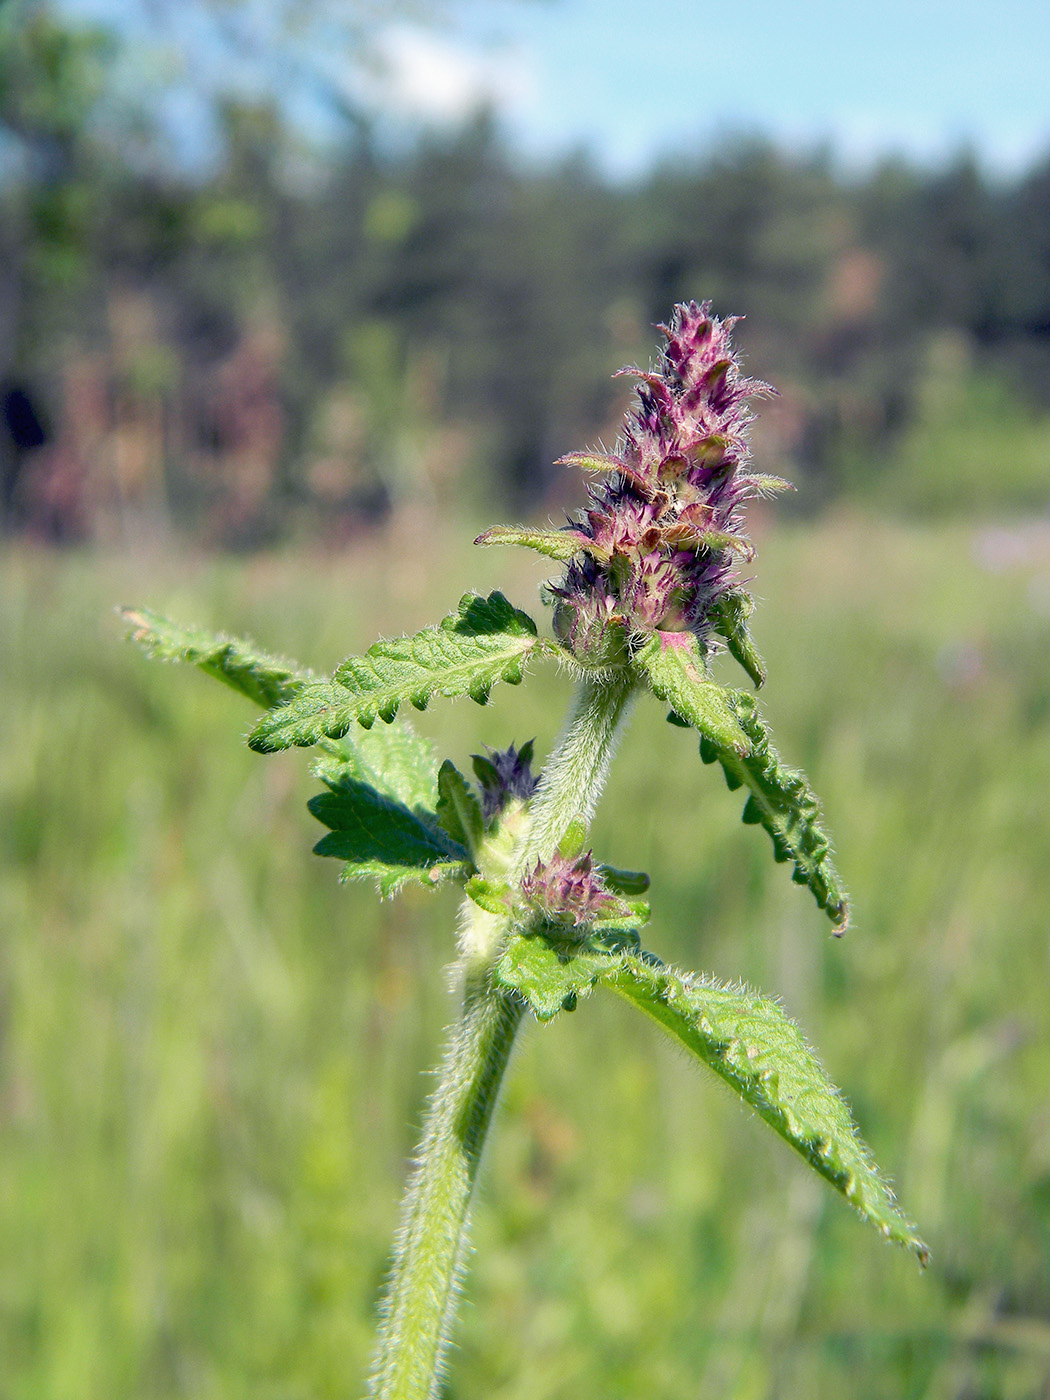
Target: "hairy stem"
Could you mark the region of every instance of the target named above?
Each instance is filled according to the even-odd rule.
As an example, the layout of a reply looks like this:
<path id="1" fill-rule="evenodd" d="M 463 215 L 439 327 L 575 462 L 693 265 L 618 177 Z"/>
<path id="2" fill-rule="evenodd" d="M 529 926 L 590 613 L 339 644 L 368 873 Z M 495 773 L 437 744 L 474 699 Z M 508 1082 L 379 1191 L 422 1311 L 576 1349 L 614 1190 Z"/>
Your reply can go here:
<path id="1" fill-rule="evenodd" d="M 417 1162 L 405 1196 L 388 1292 L 384 1301 L 370 1392 L 378 1400 L 427 1400 L 436 1395 L 465 1253 L 468 1214 L 484 1142 L 524 1004 L 489 986 L 487 978 L 472 971 L 465 986 L 462 1016 L 451 1036 L 441 1069 L 439 1085 L 430 1103 Z"/>
<path id="2" fill-rule="evenodd" d="M 369 1393 L 377 1400 L 432 1400 L 437 1394 L 465 1254 L 468 1216 L 484 1142 L 525 1003 L 492 986 L 488 971 L 510 926 L 509 919 L 498 919 L 468 904 L 473 913 L 462 942 L 463 1007 L 439 1072 L 439 1085 L 429 1105 L 417 1161 L 404 1198 L 389 1285 L 384 1300 Z M 619 727 L 628 712 L 633 686 L 627 675 L 609 680 L 586 679 L 580 684 L 565 730 L 545 768 L 541 784 L 531 804 L 529 829 L 511 860 L 514 881 L 536 860 L 550 856 L 573 821 L 590 817 L 604 783 Z"/>
<path id="3" fill-rule="evenodd" d="M 621 728 L 629 712 L 637 684 L 629 673 L 625 671 L 608 676 L 584 678 L 579 684 L 564 733 L 543 770 L 538 790 L 530 805 L 530 828 L 516 858 L 514 878 L 518 880 L 535 861 L 549 859 L 574 821 L 589 821 L 602 791 Z"/>

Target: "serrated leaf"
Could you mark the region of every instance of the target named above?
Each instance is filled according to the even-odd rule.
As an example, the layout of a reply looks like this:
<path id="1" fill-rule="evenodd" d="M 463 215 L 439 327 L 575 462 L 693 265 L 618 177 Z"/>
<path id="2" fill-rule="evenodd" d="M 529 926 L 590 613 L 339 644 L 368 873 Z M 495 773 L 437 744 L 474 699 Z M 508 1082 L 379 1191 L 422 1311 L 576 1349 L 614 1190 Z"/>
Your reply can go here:
<path id="1" fill-rule="evenodd" d="M 858 1133 L 848 1109 L 796 1025 L 776 1003 L 744 987 L 728 987 L 670 969 L 641 956 L 623 952 L 616 966 L 600 978 L 658 1022 L 669 1035 L 712 1069 L 815 1169 L 886 1237 L 913 1251 L 925 1266 L 928 1249 L 898 1205 Z M 591 964 L 581 970 L 591 976 Z"/>
<path id="2" fill-rule="evenodd" d="M 120 609 L 121 618 L 131 627 L 130 638 L 151 658 L 194 665 L 266 709 L 286 704 L 312 679 L 309 672 L 293 663 L 260 650 L 251 641 L 195 627 L 183 627 L 148 609 Z"/>
<path id="3" fill-rule="evenodd" d="M 265 717 L 249 737 L 250 747 L 263 752 L 314 744 L 325 738 L 341 738 L 355 721 L 368 729 L 378 716 L 389 723 L 406 700 L 422 710 L 433 695 L 452 697 L 466 694 L 483 704 L 496 681 L 519 683 L 530 654 L 541 647 L 533 620 L 513 606 L 497 591 L 486 598 L 466 594 L 455 614 L 413 636 L 378 641 L 362 657 L 350 658 L 337 669 L 332 681 L 306 686 L 290 704 Z"/>
<path id="4" fill-rule="evenodd" d="M 435 814 L 414 811 L 401 802 L 352 777 L 343 776 L 329 783 L 330 791 L 316 796 L 308 802 L 309 812 L 330 830 L 314 848 L 315 853 L 344 860 L 343 879 L 373 878 L 383 897 L 394 894 L 409 881 L 431 887 L 446 879 L 465 879 L 472 869 L 467 851 L 438 827 Z"/>
<path id="5" fill-rule="evenodd" d="M 750 792 L 742 814 L 744 823 L 762 825 L 772 838 L 776 860 L 794 862 L 793 880 L 809 887 L 819 905 L 835 925 L 834 932 L 839 935 L 849 924 L 849 899 L 831 859 L 829 838 L 820 821 L 820 805 L 803 772 L 786 767 L 771 744 L 769 732 L 759 713 L 754 697 L 745 691 L 729 692 L 737 719 L 748 739 L 750 750 L 745 756 L 701 741 L 701 756 L 707 762 L 720 761 L 730 790 L 746 786 Z"/>
<path id="6" fill-rule="evenodd" d="M 526 527 L 498 526 L 486 530 L 474 540 L 475 545 L 518 545 L 532 549 L 552 559 L 564 561 L 573 558 L 583 547 L 594 543 L 579 530 L 547 529 L 531 529 Z"/>
<path id="7" fill-rule="evenodd" d="M 484 835 L 485 825 L 481 806 L 473 788 L 450 760 L 444 760 L 438 775 L 438 790 L 439 794 L 436 811 L 438 823 L 447 834 L 472 854 L 476 852 Z"/>
<path id="8" fill-rule="evenodd" d="M 630 939 L 601 945 L 591 938 L 577 947 L 557 945 L 541 932 L 530 933 L 512 933 L 493 970 L 494 980 L 523 998 L 541 1021 L 548 1021 L 599 985 L 605 985 L 642 1009 L 692 1055 L 707 1065 L 886 1237 L 914 1251 L 924 1265 L 929 1251 L 898 1206 L 858 1133 L 848 1109 L 796 1025 L 775 1002 L 741 986 L 730 987 L 669 968 Z"/>
<path id="9" fill-rule="evenodd" d="M 749 750 L 749 739 L 740 725 L 725 688 L 707 679 L 705 663 L 693 633 L 657 631 L 650 636 L 634 655 L 633 664 L 642 674 L 655 694 L 671 706 L 675 714 L 719 747 L 741 754 Z"/>
<path id="10" fill-rule="evenodd" d="M 709 617 L 714 631 L 725 639 L 729 651 L 750 677 L 757 689 L 765 683 L 766 675 L 764 663 L 754 643 L 747 622 L 754 608 L 753 599 L 741 589 L 731 589 L 722 595 Z"/>

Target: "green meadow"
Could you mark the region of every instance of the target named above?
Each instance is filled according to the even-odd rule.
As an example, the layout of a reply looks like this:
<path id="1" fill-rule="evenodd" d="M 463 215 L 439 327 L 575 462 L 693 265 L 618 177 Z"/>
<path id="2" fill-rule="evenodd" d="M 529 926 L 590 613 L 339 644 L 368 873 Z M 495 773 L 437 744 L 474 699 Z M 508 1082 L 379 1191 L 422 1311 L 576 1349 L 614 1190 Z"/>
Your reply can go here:
<path id="1" fill-rule="evenodd" d="M 654 702 L 639 703 L 592 833 L 600 858 L 651 872 L 653 916 L 645 941 L 665 959 L 774 992 L 805 1029 L 934 1252 L 929 1271 L 887 1245 L 718 1083 L 675 1054 L 643 1019 L 601 990 L 546 1028 L 528 1026 L 511 1067 L 474 1221 L 475 1255 L 445 1393 L 449 1400 L 1033 1400 L 1050 1390 L 1050 525 L 905 527 L 861 514 L 758 530 L 756 636 L 770 667 L 763 705 L 785 759 L 806 768 L 823 800 L 856 920 L 842 941 L 772 856 L 766 835 L 739 822 L 740 802 Z M 428 1083 L 452 1005 L 445 977 L 458 909 L 451 893 L 416 891 L 385 905 L 310 852 L 322 832 L 303 805 L 314 789 L 306 753 L 257 757 L 243 745 L 251 707 L 200 673 L 149 663 L 123 641 L 114 606 L 144 603 L 181 620 L 250 633 L 260 644 L 326 669 L 376 637 L 436 621 L 466 589 L 500 587 L 537 617 L 544 560 L 470 547 L 473 524 L 442 522 L 434 539 L 408 523 L 342 554 L 223 557 L 6 550 L 0 565 L 0 1400 L 341 1400 L 361 1394 L 376 1294 Z M 538 667 L 521 688 L 496 687 L 488 707 L 438 701 L 415 722 L 461 769 L 481 743 L 552 742 L 571 682 Z"/>

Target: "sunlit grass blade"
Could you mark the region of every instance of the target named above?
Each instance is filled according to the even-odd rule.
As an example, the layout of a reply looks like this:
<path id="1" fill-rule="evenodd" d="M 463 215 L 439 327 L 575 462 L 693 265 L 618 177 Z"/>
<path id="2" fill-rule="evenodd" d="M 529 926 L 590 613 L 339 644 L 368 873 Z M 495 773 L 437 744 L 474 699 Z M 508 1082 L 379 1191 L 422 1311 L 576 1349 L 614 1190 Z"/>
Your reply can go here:
<path id="1" fill-rule="evenodd" d="M 268 710 L 286 704 L 312 679 L 309 672 L 293 663 L 260 650 L 250 641 L 196 627 L 183 627 L 145 608 L 125 608 L 120 610 L 121 618 L 131 627 L 130 638 L 151 658 L 194 665 Z"/>
<path id="2" fill-rule="evenodd" d="M 514 685 L 522 680 L 526 662 L 534 651 L 543 649 L 531 618 L 514 608 L 500 592 L 487 596 L 465 595 L 455 613 L 415 635 L 376 642 L 363 656 L 349 658 L 336 671 L 332 680 L 307 687 L 287 706 L 265 717 L 249 737 L 251 748 L 264 752 L 314 744 L 325 738 L 341 738 L 355 721 L 368 728 L 380 717 L 389 723 L 405 701 L 422 710 L 435 694 L 452 698 L 466 694 L 479 703 L 486 703 L 492 685 L 501 680 Z"/>

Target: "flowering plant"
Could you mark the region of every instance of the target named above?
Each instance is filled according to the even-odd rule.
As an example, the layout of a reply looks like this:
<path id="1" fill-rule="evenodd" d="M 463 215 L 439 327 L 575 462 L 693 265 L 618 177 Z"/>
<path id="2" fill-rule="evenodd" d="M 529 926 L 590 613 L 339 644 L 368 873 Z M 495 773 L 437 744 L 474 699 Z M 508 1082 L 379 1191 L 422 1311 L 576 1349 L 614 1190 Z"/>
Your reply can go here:
<path id="1" fill-rule="evenodd" d="M 455 973 L 463 1007 L 450 1035 L 406 1198 L 384 1299 L 370 1393 L 385 1400 L 419 1400 L 437 1393 L 462 1272 L 468 1216 L 482 1150 L 514 1037 L 526 1012 L 546 1023 L 601 986 L 629 999 L 718 1076 L 884 1235 L 926 1259 L 926 1248 L 896 1204 L 840 1098 L 799 1031 L 776 1003 L 749 990 L 671 968 L 641 946 L 648 877 L 597 862 L 585 836 L 619 734 L 636 696 L 649 692 L 666 705 L 670 722 L 698 733 L 701 759 L 721 766 L 730 789 L 748 789 L 742 819 L 768 831 L 776 860 L 789 863 L 840 934 L 849 922 L 848 899 L 832 862 L 816 799 L 804 775 L 781 764 L 752 694 L 715 683 L 709 658 L 725 647 L 759 687 L 765 671 L 747 626 L 753 605 L 737 570 L 754 556 L 741 519 L 747 499 L 788 485 L 748 468 L 748 400 L 769 387 L 743 377 L 731 345 L 732 320 L 715 319 L 707 303 L 676 306 L 658 369 L 622 371 L 640 380 L 639 400 L 613 453 L 573 453 L 561 461 L 598 474 L 587 509 L 560 529 L 498 527 L 484 532 L 478 544 L 523 544 L 565 564 L 546 592 L 553 609 L 553 640 L 541 639 L 534 621 L 500 594 L 465 596 L 454 613 L 414 636 L 380 641 L 324 679 L 230 637 L 179 627 L 145 610 L 125 610 L 134 638 L 153 656 L 195 664 L 264 707 L 248 743 L 261 753 L 313 746 L 323 790 L 308 805 L 326 831 L 314 850 L 344 861 L 344 879 L 372 878 L 385 897 L 406 886 L 459 882 L 465 893 Z M 519 683 L 528 661 L 552 658 L 574 671 L 578 687 L 564 731 L 538 777 L 532 774 L 533 744 L 473 757 L 476 787 L 447 759 L 438 769 L 428 744 L 397 713 L 405 701 L 422 710 L 434 696 L 468 696 L 484 704 L 496 682 Z"/>

